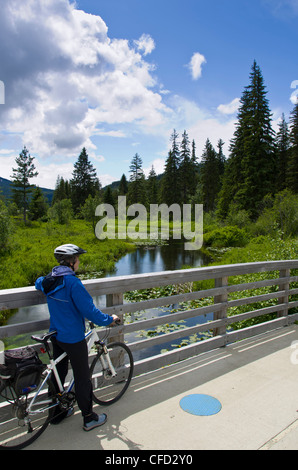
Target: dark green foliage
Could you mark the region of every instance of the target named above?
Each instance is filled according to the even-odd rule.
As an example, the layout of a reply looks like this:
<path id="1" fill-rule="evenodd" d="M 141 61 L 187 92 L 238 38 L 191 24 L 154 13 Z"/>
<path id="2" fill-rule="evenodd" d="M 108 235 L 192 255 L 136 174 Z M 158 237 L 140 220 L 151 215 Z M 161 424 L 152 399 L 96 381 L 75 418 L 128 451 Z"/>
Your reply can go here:
<path id="1" fill-rule="evenodd" d="M 96 170 L 93 166 L 89 160 L 88 155 L 85 148 L 83 148 L 81 153 L 79 156 L 77 161 L 74 165 L 73 177 L 70 182 L 71 192 L 71 198 L 74 211 L 76 216 L 79 212 L 80 208 L 85 202 L 90 194 L 93 198 L 100 189 L 100 184 L 96 174 Z"/>
<path id="2" fill-rule="evenodd" d="M 36 220 L 40 219 L 45 216 L 46 216 L 49 206 L 47 201 L 42 191 L 39 187 L 35 187 L 32 192 L 32 197 L 29 204 L 29 219 L 32 220 Z"/>
<path id="3" fill-rule="evenodd" d="M 165 168 L 163 177 L 161 183 L 161 202 L 169 206 L 175 203 L 180 203 L 180 193 L 181 183 L 179 179 L 179 171 L 180 159 L 178 139 L 178 135 L 175 128 L 171 136 L 172 147 L 168 154 L 165 164 Z"/>
<path id="4" fill-rule="evenodd" d="M 271 125 L 271 117 L 262 74 L 258 65 L 254 62 L 250 76 L 250 85 L 245 88 L 241 99 L 236 130 L 230 146 L 230 159 L 227 167 L 219 204 L 219 214 L 226 217 L 229 205 L 232 200 L 238 204 L 239 209 L 248 210 L 254 219 L 258 214 L 261 202 L 267 193 L 274 192 L 275 186 L 275 178 L 277 167 L 276 156 L 274 144 L 274 132 Z"/>
<path id="5" fill-rule="evenodd" d="M 26 224 L 26 212 L 28 208 L 29 195 L 32 189 L 31 185 L 29 182 L 30 179 L 37 176 L 39 172 L 35 171 L 35 166 L 33 162 L 34 158 L 30 156 L 29 152 L 25 145 L 22 151 L 19 156 L 15 160 L 18 166 L 15 170 L 15 168 L 12 169 L 13 173 L 13 189 L 12 187 L 13 194 L 13 199 L 17 206 L 23 210 L 23 219 Z"/>
<path id="6" fill-rule="evenodd" d="M 204 206 L 204 210 L 208 212 L 215 210 L 218 195 L 221 188 L 221 181 L 224 169 L 224 157 L 222 151 L 222 141 L 219 142 L 219 153 L 216 152 L 209 139 L 207 139 L 204 151 L 202 157 L 202 164 L 199 182 L 200 188 L 200 201 Z"/>
<path id="7" fill-rule="evenodd" d="M 130 177 L 130 182 L 127 195 L 129 205 L 133 204 L 138 203 L 145 205 L 147 204 L 147 199 L 145 183 L 145 176 L 142 167 L 142 160 L 140 156 L 136 153 L 131 162 L 130 169 L 131 176 Z"/>
<path id="8" fill-rule="evenodd" d="M 277 167 L 276 190 L 282 190 L 286 188 L 287 169 L 288 165 L 289 156 L 290 140 L 289 132 L 287 123 L 285 120 L 284 114 L 282 114 L 282 118 L 279 124 L 279 129 L 276 136 L 276 141 L 277 163 Z"/>
<path id="9" fill-rule="evenodd" d="M 293 193 L 298 193 L 298 102 L 295 106 L 290 119 L 291 123 L 290 138 L 290 144 L 289 157 L 286 181 L 287 179 L 287 186 Z"/>

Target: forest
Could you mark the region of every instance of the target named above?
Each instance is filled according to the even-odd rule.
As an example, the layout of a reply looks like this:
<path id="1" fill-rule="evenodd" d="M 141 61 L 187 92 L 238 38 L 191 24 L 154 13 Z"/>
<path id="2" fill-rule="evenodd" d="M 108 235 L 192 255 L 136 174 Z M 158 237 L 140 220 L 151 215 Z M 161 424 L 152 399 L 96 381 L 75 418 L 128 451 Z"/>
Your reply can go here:
<path id="1" fill-rule="evenodd" d="M 157 175 L 153 166 L 147 178 L 144 173 L 142 159 L 138 153 L 133 156 L 129 168 L 129 178 L 123 174 L 121 180 L 103 189 L 95 169 L 89 159 L 87 149 L 83 148 L 74 166 L 72 177 L 69 181 L 58 175 L 52 200 L 50 205 L 39 187 L 31 183 L 38 172 L 28 149 L 24 147 L 16 161 L 16 168 L 12 168 L 12 195 L 10 199 L 0 197 L 0 230 L 1 240 L 0 255 L 3 261 L 11 262 L 15 252 L 17 234 L 34 228 L 41 244 L 45 233 L 48 237 L 56 235 L 52 243 L 63 242 L 68 233 L 82 234 L 82 230 L 89 230 L 93 245 L 97 243 L 94 234 L 94 229 L 98 219 L 95 215 L 95 208 L 102 203 L 109 203 L 117 209 L 117 199 L 119 195 L 126 195 L 128 205 L 139 203 L 148 207 L 152 204 L 204 204 L 204 244 L 206 248 L 219 249 L 233 247 L 243 247 L 257 237 L 271 237 L 281 240 L 297 240 L 298 228 L 298 102 L 294 106 L 287 123 L 283 114 L 276 133 L 273 129 L 271 113 L 261 69 L 254 60 L 249 78 L 249 84 L 244 89 L 239 106 L 235 131 L 231 142 L 225 143 L 220 138 L 215 149 L 207 137 L 202 155 L 197 155 L 195 141 L 190 142 L 186 129 L 181 135 L 174 129 L 170 137 L 170 143 L 163 174 Z M 31 273 L 26 282 L 30 283 L 42 268 Z M 119 253 L 130 248 L 122 242 Z M 105 251 L 118 250 L 115 244 Z M 13 285 L 24 285 L 25 280 L 20 280 Z M 228 143 L 228 156 L 223 150 Z"/>

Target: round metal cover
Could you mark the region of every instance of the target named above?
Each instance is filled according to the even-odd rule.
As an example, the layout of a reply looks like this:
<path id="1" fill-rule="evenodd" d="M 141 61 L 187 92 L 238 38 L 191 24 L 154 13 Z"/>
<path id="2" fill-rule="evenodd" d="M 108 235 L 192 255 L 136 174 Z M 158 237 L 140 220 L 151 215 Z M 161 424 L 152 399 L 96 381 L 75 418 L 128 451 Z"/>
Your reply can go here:
<path id="1" fill-rule="evenodd" d="M 191 414 L 201 416 L 207 416 L 217 414 L 221 409 L 221 403 L 215 398 L 211 396 L 202 394 L 193 394 L 186 396 L 180 400 L 180 407 L 185 411 Z"/>

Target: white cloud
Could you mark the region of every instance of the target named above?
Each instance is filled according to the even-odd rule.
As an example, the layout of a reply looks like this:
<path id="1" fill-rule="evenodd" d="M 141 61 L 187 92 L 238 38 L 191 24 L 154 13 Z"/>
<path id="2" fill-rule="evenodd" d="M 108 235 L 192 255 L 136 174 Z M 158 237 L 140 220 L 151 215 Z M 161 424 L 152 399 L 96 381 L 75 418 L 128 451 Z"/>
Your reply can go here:
<path id="1" fill-rule="evenodd" d="M 201 54 L 197 52 L 195 53 L 194 53 L 189 64 L 188 65 L 189 69 L 190 69 L 193 80 L 196 80 L 201 77 L 202 72 L 202 68 L 203 64 L 207 62 L 204 56 L 204 55 Z"/>
<path id="2" fill-rule="evenodd" d="M 73 157 L 84 147 L 95 151 L 92 136 L 112 132 L 105 129 L 106 124 L 133 123 L 140 129 L 153 128 L 160 125 L 168 111 L 162 100 L 162 95 L 153 91 L 156 81 L 152 74 L 154 66 L 143 59 L 155 48 L 154 40 L 148 35 L 142 35 L 133 48 L 126 39 L 109 39 L 107 26 L 101 18 L 77 9 L 67 0 L 21 0 L 11 0 L 2 5 L 0 24 L 0 42 L 6 45 L 1 50 L 1 62 L 4 73 L 3 81 L 7 85 L 5 111 L 0 118 L 1 127 L 12 134 L 21 134 L 25 145 L 29 148 L 32 154 L 37 153 L 42 159 L 55 156 Z"/>
<path id="3" fill-rule="evenodd" d="M 145 168 L 144 169 L 145 176 L 148 177 L 149 173 L 151 170 L 151 169 L 153 165 L 156 175 L 162 174 L 164 172 L 165 164 L 165 159 L 161 158 L 156 158 L 151 162 L 150 166 L 149 166 Z"/>
<path id="4" fill-rule="evenodd" d="M 238 110 L 240 103 L 240 99 L 238 98 L 234 98 L 230 103 L 224 104 L 219 105 L 217 109 L 220 113 L 225 114 L 233 114 Z"/>
<path id="5" fill-rule="evenodd" d="M 235 129 L 235 117 L 222 117 L 217 113 L 213 113 L 208 110 L 200 108 L 194 101 L 190 101 L 180 97 L 175 96 L 174 102 L 176 103 L 175 113 L 176 119 L 175 126 L 171 126 L 176 128 L 177 132 L 181 134 L 186 128 L 190 141 L 195 140 L 196 148 L 196 154 L 199 160 L 200 159 L 208 137 L 214 147 L 216 147 L 219 139 L 222 139 L 225 143 L 224 152 L 227 157 L 229 155 L 228 146 L 230 141 L 233 136 Z"/>
<path id="6" fill-rule="evenodd" d="M 298 103 L 298 80 L 294 80 L 293 82 L 292 80 L 291 87 L 292 89 L 296 89 L 291 93 L 290 99 L 291 103 L 295 105 L 296 104 Z"/>
<path id="7" fill-rule="evenodd" d="M 137 47 L 140 51 L 143 51 L 144 55 L 150 54 L 155 48 L 155 43 L 151 36 L 147 34 L 143 34 L 140 38 L 139 40 L 135 40 L 134 42 Z"/>
<path id="8" fill-rule="evenodd" d="M 103 187 L 119 177 L 109 175 L 108 159 L 104 159 L 92 138 L 124 138 L 128 135 L 135 142 L 142 142 L 141 135 L 159 138 L 165 151 L 152 153 L 158 158 L 152 160 L 156 173 L 162 173 L 169 146 L 169 137 L 175 127 L 180 134 L 186 129 L 191 140 L 195 139 L 199 157 L 208 136 L 214 145 L 220 137 L 226 142 L 231 138 L 234 128 L 231 120 L 225 116 L 214 115 L 201 109 L 193 102 L 171 94 L 154 76 L 155 68 L 146 58 L 154 50 L 155 44 L 151 36 L 144 34 L 132 43 L 125 39 L 112 39 L 108 37 L 108 27 L 101 18 L 76 9 L 75 5 L 65 0 L 11 0 L 2 4 L 0 20 L 0 42 L 6 45 L 0 50 L 1 78 L 5 84 L 5 107 L 0 117 L 0 127 L 6 131 L 0 136 L 1 147 L 9 150 L 0 152 L 1 176 L 9 178 L 17 155 L 25 145 L 36 159 L 35 163 L 40 175 L 31 182 L 44 187 L 54 188 L 57 176 L 61 175 L 67 179 L 71 178 L 74 163 L 84 145 L 87 149 L 89 157 L 101 167 L 98 175 Z M 195 52 L 188 66 L 195 81 L 202 75 L 202 67 L 206 60 L 202 54 Z M 150 171 L 148 160 L 146 166 Z"/>

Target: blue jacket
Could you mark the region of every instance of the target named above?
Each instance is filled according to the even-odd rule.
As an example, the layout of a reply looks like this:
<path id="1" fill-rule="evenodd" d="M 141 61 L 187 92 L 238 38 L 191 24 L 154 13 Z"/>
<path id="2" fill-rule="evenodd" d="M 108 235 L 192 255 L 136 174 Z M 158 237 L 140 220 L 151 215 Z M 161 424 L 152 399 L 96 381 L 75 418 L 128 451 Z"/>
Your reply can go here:
<path id="1" fill-rule="evenodd" d="M 66 343 L 75 343 L 84 339 L 85 335 L 85 318 L 100 326 L 105 326 L 111 324 L 113 320 L 112 316 L 102 313 L 94 304 L 92 298 L 76 275 L 69 267 L 61 266 L 55 266 L 51 273 L 44 277 L 39 277 L 35 283 L 35 288 L 45 293 L 47 297 L 47 301 L 50 314 L 50 331 L 57 331 L 57 340 Z"/>

